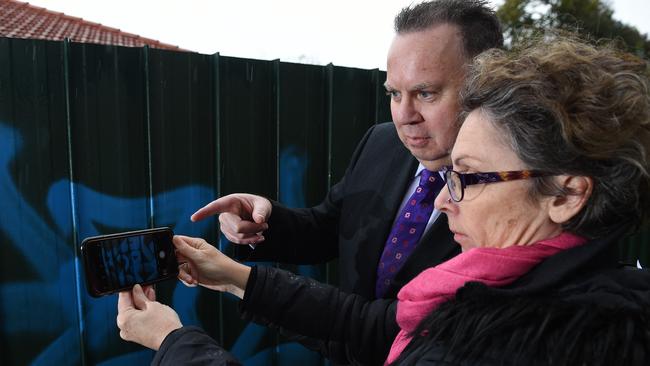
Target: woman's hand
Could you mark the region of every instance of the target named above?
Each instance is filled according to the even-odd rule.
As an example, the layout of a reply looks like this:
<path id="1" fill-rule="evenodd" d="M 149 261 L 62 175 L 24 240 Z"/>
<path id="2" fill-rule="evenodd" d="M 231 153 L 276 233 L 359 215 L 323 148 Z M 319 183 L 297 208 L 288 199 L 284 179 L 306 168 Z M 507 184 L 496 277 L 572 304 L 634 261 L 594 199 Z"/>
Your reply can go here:
<path id="1" fill-rule="evenodd" d="M 188 286 L 193 286 L 200 285 L 207 288 L 223 292 L 228 292 L 243 299 L 243 296 L 250 272 L 250 268 L 233 260 L 202 239 L 184 236 L 175 235 L 173 241 L 177 251 L 176 253 L 180 264 L 178 278 Z"/>
<path id="2" fill-rule="evenodd" d="M 174 330 L 182 327 L 179 317 L 174 310 L 167 306 L 155 301 L 155 291 L 151 286 L 147 286 L 143 289 L 140 285 L 135 285 L 132 290 L 119 293 L 118 306 L 117 325 L 120 330 L 120 337 L 125 340 L 137 343 L 154 350 L 158 350 L 166 336 Z"/>

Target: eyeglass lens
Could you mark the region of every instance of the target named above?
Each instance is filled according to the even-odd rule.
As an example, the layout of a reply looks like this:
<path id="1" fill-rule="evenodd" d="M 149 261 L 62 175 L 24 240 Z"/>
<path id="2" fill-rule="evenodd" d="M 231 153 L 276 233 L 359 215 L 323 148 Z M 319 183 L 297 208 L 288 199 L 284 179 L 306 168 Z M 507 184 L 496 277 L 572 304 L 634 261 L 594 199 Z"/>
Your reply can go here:
<path id="1" fill-rule="evenodd" d="M 445 176 L 450 195 L 454 201 L 458 202 L 462 199 L 463 193 L 462 183 L 460 176 L 456 172 L 452 171 L 446 171 Z"/>

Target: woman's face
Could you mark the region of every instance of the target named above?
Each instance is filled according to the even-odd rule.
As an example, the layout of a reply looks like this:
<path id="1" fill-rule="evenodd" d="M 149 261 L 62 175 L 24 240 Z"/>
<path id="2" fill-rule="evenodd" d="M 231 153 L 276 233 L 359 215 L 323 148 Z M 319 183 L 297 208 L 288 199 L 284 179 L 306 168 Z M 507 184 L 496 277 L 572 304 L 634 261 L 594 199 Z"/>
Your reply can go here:
<path id="1" fill-rule="evenodd" d="M 454 240 L 459 243 L 464 251 L 476 247 L 505 247 L 513 245 L 526 245 L 561 234 L 561 226 L 550 219 L 548 210 L 551 200 L 547 198 L 532 202 L 528 192 L 532 181 L 526 179 L 512 181 L 466 186 L 462 202 L 449 202 L 449 193 L 447 189 L 443 189 L 436 199 L 435 206 L 447 215 L 450 229 L 454 235 Z M 460 130 L 451 154 L 454 170 L 460 173 L 467 173 L 526 170 L 527 168 L 506 143 L 499 132 L 480 110 L 475 110 L 469 114 Z"/>

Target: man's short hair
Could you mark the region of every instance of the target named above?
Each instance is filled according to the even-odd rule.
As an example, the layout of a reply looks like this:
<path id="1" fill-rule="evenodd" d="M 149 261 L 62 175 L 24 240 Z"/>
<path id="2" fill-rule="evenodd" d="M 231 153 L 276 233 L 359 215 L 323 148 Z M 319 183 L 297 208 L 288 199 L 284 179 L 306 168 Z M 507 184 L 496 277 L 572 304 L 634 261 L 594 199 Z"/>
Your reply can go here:
<path id="1" fill-rule="evenodd" d="M 503 44 L 502 28 L 494 11 L 490 8 L 485 0 L 434 0 L 403 8 L 395 19 L 394 23 L 396 34 L 401 34 L 426 30 L 431 27 L 443 24 L 451 24 L 459 27 L 463 41 L 463 46 L 466 57 L 471 58 L 486 50 L 493 48 L 502 48 Z"/>

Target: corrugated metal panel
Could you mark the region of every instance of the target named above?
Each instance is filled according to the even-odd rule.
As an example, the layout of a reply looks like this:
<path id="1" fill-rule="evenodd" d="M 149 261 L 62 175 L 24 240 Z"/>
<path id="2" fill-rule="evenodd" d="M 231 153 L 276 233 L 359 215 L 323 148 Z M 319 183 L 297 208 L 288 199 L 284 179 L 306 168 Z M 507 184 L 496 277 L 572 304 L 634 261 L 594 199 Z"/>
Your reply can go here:
<path id="1" fill-rule="evenodd" d="M 275 61 L 276 86 L 278 84 L 277 99 L 278 111 L 277 115 L 278 135 L 278 196 L 280 201 L 291 207 L 310 207 L 320 203 L 327 192 L 327 143 L 327 84 L 325 68 L 319 66 L 305 65 Z M 277 339 L 278 351 L 275 363 L 285 365 L 319 365 L 320 356 L 316 353 L 308 351 L 297 343 L 282 337 Z M 293 266 L 285 265 L 281 267 L 296 273 L 314 278 L 321 281 L 326 281 L 326 271 L 327 265 L 317 266 Z"/>
<path id="2" fill-rule="evenodd" d="M 0 258 L 0 340 L 4 348 L 0 355 L 0 364 L 23 365 L 31 362 L 44 364 L 49 360 L 56 360 L 62 364 L 78 364 L 81 359 L 80 324 L 76 295 L 75 246 L 72 238 L 70 186 L 64 184 L 69 177 L 67 147 L 66 108 L 64 74 L 64 56 L 62 44 L 33 41 L 19 41 L 0 38 L 0 170 Z"/>

